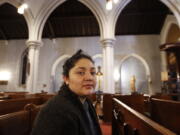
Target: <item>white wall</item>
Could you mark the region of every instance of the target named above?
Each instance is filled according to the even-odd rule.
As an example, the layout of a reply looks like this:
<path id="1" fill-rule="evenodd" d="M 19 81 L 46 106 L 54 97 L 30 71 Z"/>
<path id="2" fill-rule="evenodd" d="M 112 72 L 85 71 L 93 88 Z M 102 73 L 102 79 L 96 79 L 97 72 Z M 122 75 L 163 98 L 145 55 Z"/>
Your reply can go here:
<path id="1" fill-rule="evenodd" d="M 60 57 L 65 54 L 71 55 L 79 49 L 83 49 L 86 52 L 92 56 L 98 54 L 102 54 L 102 49 L 99 41 L 99 37 L 85 37 L 81 38 L 59 38 L 54 41 L 47 39 L 42 40 L 44 45 L 41 47 L 40 52 L 39 69 L 38 80 L 37 85 L 38 83 L 38 91 L 43 89 L 43 84 L 47 84 L 47 88 L 44 89 L 48 91 L 52 88 L 52 81 L 51 74 L 52 66 L 56 60 Z M 116 42 L 114 46 L 115 58 L 115 68 L 121 62 L 122 58 L 132 53 L 138 54 L 145 59 L 150 67 L 151 72 L 152 76 L 152 90 L 156 91 L 160 90 L 160 54 L 158 46 L 159 44 L 159 35 L 148 35 L 146 36 L 116 36 Z M 7 90 L 18 90 L 22 89 L 18 84 L 19 78 L 20 58 L 22 53 L 25 49 L 25 40 L 16 40 L 10 41 L 8 45 L 0 45 L 0 70 L 4 69 L 9 70 L 12 74 L 12 78 L 7 87 L 6 86 Z M 59 65 L 62 65 L 63 61 L 62 63 Z"/>
<path id="2" fill-rule="evenodd" d="M 53 63 L 60 57 L 65 54 L 67 54 L 71 55 L 77 51 L 77 50 L 81 49 L 83 50 L 92 56 L 96 54 L 98 54 L 102 52 L 101 50 L 101 46 L 99 41 L 99 37 L 86 37 L 82 38 L 59 38 L 55 40 L 55 44 L 54 42 L 48 39 L 43 39 L 44 46 L 42 47 L 40 51 L 39 72 L 38 86 L 38 90 L 39 92 L 42 88 L 42 84 L 47 84 L 47 88 L 46 90 L 52 89 L 54 87 L 53 84 L 54 84 L 53 79 L 51 76 L 51 72 Z M 60 76 L 56 76 L 55 79 L 56 84 L 60 84 L 56 81 L 62 81 L 62 79 L 58 79 L 62 77 Z M 62 61 L 58 67 L 59 67 L 63 65 L 63 63 Z M 57 69 L 57 71 L 63 71 Z M 57 90 L 57 86 L 55 86 L 56 88 Z"/>
<path id="3" fill-rule="evenodd" d="M 129 55 L 130 54 L 136 54 L 142 57 L 148 64 L 150 68 L 151 76 L 152 81 L 151 88 L 153 92 L 159 92 L 160 90 L 160 66 L 161 68 L 160 63 L 161 63 L 159 46 L 160 42 L 160 38 L 159 35 L 143 35 L 135 36 L 131 35 L 133 36 L 117 36 L 116 38 L 116 42 L 114 47 L 115 59 L 115 68 L 116 68 L 124 57 Z M 140 70 L 136 72 L 141 72 Z"/>
<path id="4" fill-rule="evenodd" d="M 25 49 L 26 48 L 25 41 L 26 40 L 14 40 L 16 41 L 9 40 L 7 45 L 4 41 L 0 41 L 0 72 L 2 71 L 6 71 L 10 72 L 11 76 L 11 78 L 8 83 L 8 85 L 0 85 L 0 91 L 8 91 L 19 90 L 23 90 L 24 88 L 20 86 L 19 85 L 19 76 L 21 64 L 20 59 L 21 59 L 21 55 Z"/>

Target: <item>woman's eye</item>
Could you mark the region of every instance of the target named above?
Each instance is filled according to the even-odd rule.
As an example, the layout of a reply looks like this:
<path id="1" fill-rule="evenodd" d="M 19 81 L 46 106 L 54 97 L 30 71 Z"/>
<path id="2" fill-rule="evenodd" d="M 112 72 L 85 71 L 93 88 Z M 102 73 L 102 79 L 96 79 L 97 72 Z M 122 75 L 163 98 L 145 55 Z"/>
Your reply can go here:
<path id="1" fill-rule="evenodd" d="M 94 75 L 92 76 L 96 75 L 96 72 L 91 72 L 91 75 Z"/>
<path id="2" fill-rule="evenodd" d="M 77 74 L 82 75 L 86 74 L 84 73 L 86 72 L 77 72 Z"/>

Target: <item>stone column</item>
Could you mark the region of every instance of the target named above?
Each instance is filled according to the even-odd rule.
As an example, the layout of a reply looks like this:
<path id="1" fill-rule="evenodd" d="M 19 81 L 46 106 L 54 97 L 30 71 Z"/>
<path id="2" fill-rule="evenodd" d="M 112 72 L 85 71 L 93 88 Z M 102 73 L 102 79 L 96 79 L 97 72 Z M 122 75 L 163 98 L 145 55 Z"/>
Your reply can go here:
<path id="1" fill-rule="evenodd" d="M 114 69 L 114 50 L 113 45 L 115 40 L 113 39 L 105 39 L 101 41 L 103 48 L 103 92 L 106 93 L 115 93 L 115 82 L 113 77 Z"/>
<path id="2" fill-rule="evenodd" d="M 28 67 L 29 65 L 29 71 L 27 79 L 26 87 L 27 91 L 32 92 L 30 93 L 35 93 L 37 89 L 36 90 L 37 86 L 38 72 L 39 56 L 40 45 L 41 46 L 42 46 L 42 42 L 36 41 L 27 41 L 26 43 L 29 49 L 28 56 L 29 62 Z"/>

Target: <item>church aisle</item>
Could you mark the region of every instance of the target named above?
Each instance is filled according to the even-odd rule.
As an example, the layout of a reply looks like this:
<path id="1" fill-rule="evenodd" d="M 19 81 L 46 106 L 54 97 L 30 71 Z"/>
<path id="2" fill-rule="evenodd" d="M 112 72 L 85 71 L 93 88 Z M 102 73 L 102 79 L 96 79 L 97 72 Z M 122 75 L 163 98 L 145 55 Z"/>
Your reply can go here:
<path id="1" fill-rule="evenodd" d="M 104 123 L 104 122 L 100 124 L 103 135 L 112 135 L 111 123 Z"/>

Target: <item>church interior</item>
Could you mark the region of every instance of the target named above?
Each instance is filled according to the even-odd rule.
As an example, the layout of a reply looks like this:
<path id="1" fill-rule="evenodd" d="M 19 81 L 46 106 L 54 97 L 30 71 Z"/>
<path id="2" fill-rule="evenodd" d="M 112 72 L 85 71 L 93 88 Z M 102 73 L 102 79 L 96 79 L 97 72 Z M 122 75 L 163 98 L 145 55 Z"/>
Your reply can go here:
<path id="1" fill-rule="evenodd" d="M 95 62 L 97 83 L 95 90 L 89 97 L 93 104 L 96 110 L 102 130 L 103 135 L 176 135 L 180 134 L 180 94 L 180 0 L 37 0 L 0 0 L 0 135 L 30 135 L 34 121 L 39 111 L 48 100 L 58 93 L 60 87 L 63 82 L 62 67 L 65 61 L 73 55 L 77 51 L 81 49 L 91 56 Z"/>

